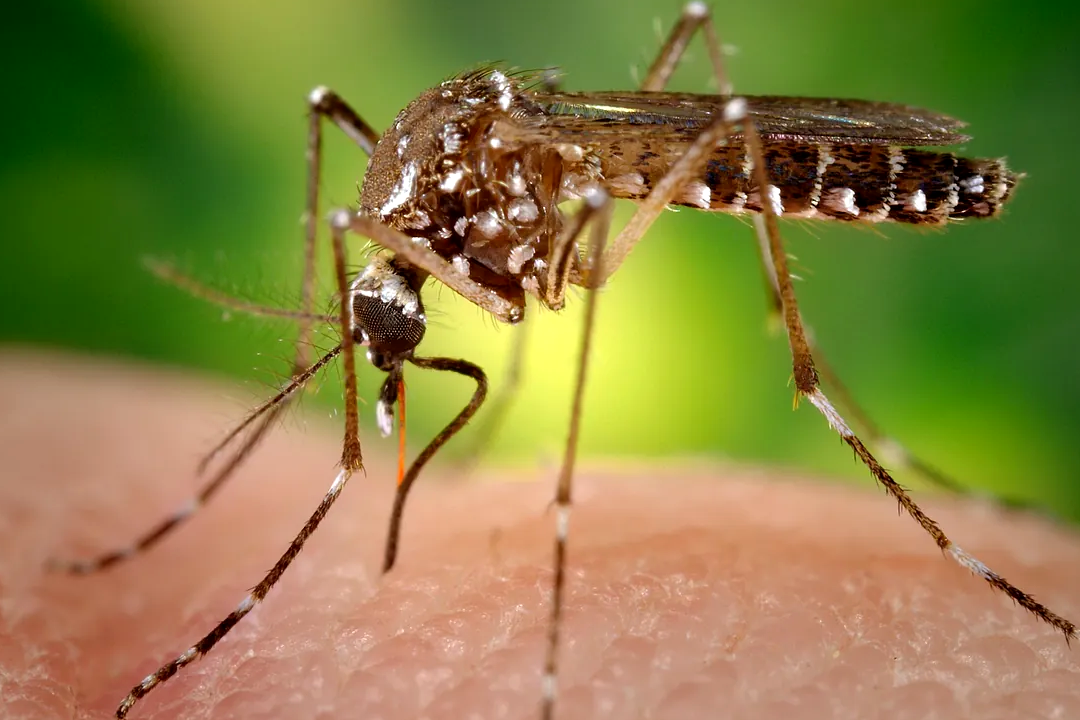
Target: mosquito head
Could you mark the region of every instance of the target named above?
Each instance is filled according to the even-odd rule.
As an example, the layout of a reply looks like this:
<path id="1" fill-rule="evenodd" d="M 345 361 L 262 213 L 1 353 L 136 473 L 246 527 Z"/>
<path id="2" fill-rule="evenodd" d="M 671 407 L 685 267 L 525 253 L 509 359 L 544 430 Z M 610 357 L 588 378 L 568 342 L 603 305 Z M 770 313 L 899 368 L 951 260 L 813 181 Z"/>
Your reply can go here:
<path id="1" fill-rule="evenodd" d="M 351 299 L 353 340 L 368 347 L 368 359 L 375 367 L 388 372 L 399 367 L 411 355 L 424 336 L 426 328 L 426 318 L 419 291 L 424 279 L 424 274 L 391 258 L 375 255 L 352 283 Z"/>

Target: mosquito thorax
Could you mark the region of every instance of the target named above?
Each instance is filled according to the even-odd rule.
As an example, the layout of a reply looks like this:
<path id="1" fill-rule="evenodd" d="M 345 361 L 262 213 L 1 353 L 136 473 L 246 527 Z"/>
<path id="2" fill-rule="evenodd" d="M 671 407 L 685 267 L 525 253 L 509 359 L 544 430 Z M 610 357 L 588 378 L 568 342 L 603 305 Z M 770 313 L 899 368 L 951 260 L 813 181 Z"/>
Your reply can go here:
<path id="1" fill-rule="evenodd" d="M 359 213 L 375 218 L 413 238 L 450 262 L 454 269 L 515 302 L 526 292 L 540 295 L 546 283 L 550 241 L 564 225 L 559 203 L 579 196 L 580 186 L 596 182 L 596 160 L 579 147 L 536 143 L 527 137 L 531 121 L 544 113 L 526 89 L 533 78 L 488 68 L 452 78 L 422 94 L 401 112 L 376 145 L 362 185 Z"/>
<path id="2" fill-rule="evenodd" d="M 351 325 L 354 341 L 368 347 L 368 360 L 378 368 L 384 370 L 397 366 L 410 355 L 423 338 L 426 330 L 426 318 L 419 292 L 424 280 L 424 274 L 398 263 L 395 259 L 375 255 L 358 275 L 351 285 Z"/>

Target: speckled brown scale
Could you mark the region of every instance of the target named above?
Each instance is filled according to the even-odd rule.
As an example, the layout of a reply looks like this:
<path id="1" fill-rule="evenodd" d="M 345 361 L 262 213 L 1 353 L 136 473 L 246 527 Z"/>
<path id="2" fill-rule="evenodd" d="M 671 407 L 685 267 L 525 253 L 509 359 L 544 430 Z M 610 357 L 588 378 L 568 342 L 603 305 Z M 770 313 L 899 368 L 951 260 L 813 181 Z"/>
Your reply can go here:
<path id="1" fill-rule="evenodd" d="M 821 182 L 821 197 L 817 205 L 817 212 L 825 218 L 846 221 L 869 221 L 889 219 L 889 211 L 896 201 L 895 190 L 895 179 L 898 172 L 903 172 L 902 166 L 898 168 L 896 159 L 903 153 L 892 146 L 867 145 L 863 146 L 836 146 L 819 148 L 820 152 L 827 153 L 830 162 L 826 163 Z"/>
<path id="2" fill-rule="evenodd" d="M 896 198 L 889 211 L 889 220 L 917 224 L 939 224 L 948 220 L 951 212 L 957 205 L 958 186 L 955 172 L 957 160 L 952 154 L 915 150 L 908 150 L 903 153 L 903 169 L 895 178 Z"/>
<path id="3" fill-rule="evenodd" d="M 949 215 L 950 219 L 993 217 L 1008 200 L 1020 176 L 1008 170 L 1004 160 L 982 159 L 970 159 L 957 157 L 954 173 L 957 180 L 958 190 L 957 203 Z"/>

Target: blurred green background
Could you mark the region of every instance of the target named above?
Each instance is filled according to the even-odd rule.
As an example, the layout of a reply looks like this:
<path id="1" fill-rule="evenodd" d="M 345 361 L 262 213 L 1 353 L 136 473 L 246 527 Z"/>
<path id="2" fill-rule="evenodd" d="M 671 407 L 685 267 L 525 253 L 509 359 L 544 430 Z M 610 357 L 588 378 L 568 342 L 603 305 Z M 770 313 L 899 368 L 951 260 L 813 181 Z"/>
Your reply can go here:
<path id="1" fill-rule="evenodd" d="M 150 360 L 244 379 L 237 417 L 288 369 L 289 326 L 233 317 L 149 276 L 139 263 L 147 255 L 167 258 L 208 284 L 242 297 L 285 306 L 298 304 L 306 93 L 318 83 L 337 89 L 378 129 L 420 91 L 475 63 L 498 59 L 521 68 L 563 67 L 567 89 L 630 89 L 679 13 L 680 2 L 546 1 L 542 3 L 330 0 L 188 0 L 177 2 L 52 0 L 9 7 L 0 36 L 5 95 L 0 160 L 2 263 L 0 340 Z M 833 363 L 876 418 L 915 451 L 971 486 L 1028 499 L 1080 519 L 1080 366 L 1077 361 L 1080 314 L 1076 123 L 1080 112 L 1080 11 L 1074 3 L 936 2 L 929 13 L 885 3 L 794 1 L 716 4 L 720 34 L 737 49 L 729 63 L 740 92 L 861 97 L 920 105 L 969 120 L 974 138 L 963 151 L 973 156 L 1005 156 L 1028 175 L 1002 219 L 951 226 L 946 233 L 887 226 L 871 229 L 816 223 L 784 223 L 805 312 Z M 605 292 L 584 432 L 585 457 L 715 457 L 774 463 L 870 481 L 809 405 L 793 413 L 786 340 L 766 333 L 764 296 L 751 233 L 742 220 L 686 211 L 666 214 Z M 580 298 L 565 313 L 533 312 L 524 390 L 489 457 L 493 463 L 556 464 L 565 432 L 572 360 L 579 342 Z M 427 352 L 471 358 L 502 378 L 511 334 L 448 291 L 430 286 Z M 410 373 L 411 438 L 428 438 L 465 401 L 468 382 Z M 328 138 L 323 207 L 353 203 L 366 158 L 333 130 Z M 696 92 L 709 87 L 708 61 L 699 39 L 673 87 Z M 331 414 L 341 398 L 334 372 L 308 409 Z M 370 400 L 381 377 L 362 366 L 361 390 Z M 450 446 L 459 453 L 471 445 L 464 437 Z"/>

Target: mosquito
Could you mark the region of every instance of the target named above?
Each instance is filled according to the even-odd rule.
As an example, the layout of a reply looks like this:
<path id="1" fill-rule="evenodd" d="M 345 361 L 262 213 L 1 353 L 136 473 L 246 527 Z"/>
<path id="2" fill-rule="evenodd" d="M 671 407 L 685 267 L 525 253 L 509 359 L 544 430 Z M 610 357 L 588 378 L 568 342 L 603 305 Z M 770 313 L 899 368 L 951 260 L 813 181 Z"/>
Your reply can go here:
<path id="1" fill-rule="evenodd" d="M 383 572 L 394 566 L 406 497 L 423 467 L 472 418 L 486 398 L 488 383 L 483 370 L 467 360 L 418 356 L 427 325 L 421 288 L 434 278 L 505 324 L 523 321 L 528 295 L 553 311 L 563 307 L 570 286 L 585 288 L 585 318 L 565 449 L 555 494 L 554 570 L 540 701 L 541 718 L 554 718 L 574 468 L 598 293 L 667 206 L 752 215 L 773 310 L 782 318 L 789 342 L 797 397 L 812 404 L 899 506 L 925 530 L 944 553 L 1071 640 L 1077 628 L 953 543 L 873 455 L 821 389 L 815 348 L 800 314 L 777 219 L 791 217 L 862 223 L 893 222 L 937 226 L 964 219 L 993 217 L 1009 199 L 1020 176 L 998 159 L 971 159 L 924 148 L 961 144 L 963 123 L 940 114 L 902 105 L 854 100 L 735 96 L 724 72 L 719 40 L 707 6 L 690 2 L 636 92 L 560 92 L 548 73 L 517 73 L 490 65 L 458 75 L 419 95 L 381 136 L 337 94 L 321 86 L 310 94 L 303 310 L 286 314 L 301 324 L 293 379 L 227 436 L 202 462 L 201 472 L 226 448 L 234 448 L 194 501 L 125 549 L 61 567 L 82 574 L 99 571 L 155 544 L 209 499 L 259 443 L 300 388 L 340 355 L 344 370 L 344 438 L 339 472 L 316 510 L 262 581 L 207 635 L 136 685 L 115 711 L 123 719 L 140 699 L 211 649 L 268 594 L 332 506 L 352 475 L 363 467 L 358 421 L 355 347 L 365 347 L 368 362 L 386 374 L 375 410 L 380 432 L 390 435 L 396 418 L 403 438 L 405 365 L 468 376 L 477 386 L 468 403 L 405 470 L 403 440 L 399 452 L 398 484 L 387 537 Z M 336 210 L 330 220 L 338 308 L 331 316 L 313 312 L 314 262 L 318 217 L 323 121 L 331 121 L 370 157 L 356 211 Z M 703 33 L 720 94 L 681 94 L 663 90 L 697 31 Z M 367 238 L 383 249 L 352 279 L 347 276 L 345 238 L 350 232 Z M 335 324 L 342 341 L 313 363 L 307 353 L 314 324 Z M 637 202 L 636 213 L 609 243 L 608 232 L 615 198 Z M 204 296 L 209 293 L 160 264 L 155 271 Z M 863 415 L 841 384 L 820 366 L 856 418 Z M 871 439 L 885 439 L 865 417 Z"/>

